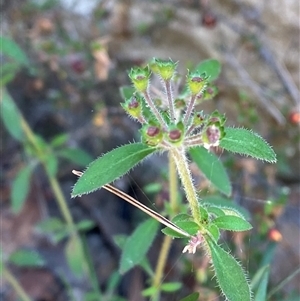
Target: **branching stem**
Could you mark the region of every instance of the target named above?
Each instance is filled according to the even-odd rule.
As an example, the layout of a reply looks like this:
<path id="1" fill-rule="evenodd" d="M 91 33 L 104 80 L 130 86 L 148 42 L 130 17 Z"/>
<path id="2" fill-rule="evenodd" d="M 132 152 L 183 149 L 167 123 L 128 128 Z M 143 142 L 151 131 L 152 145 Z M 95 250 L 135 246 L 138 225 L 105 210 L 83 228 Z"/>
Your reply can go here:
<path id="1" fill-rule="evenodd" d="M 147 103 L 155 116 L 161 125 L 164 129 L 167 129 L 168 127 L 166 123 L 162 117 L 160 112 L 159 112 L 157 108 L 153 102 L 153 101 L 148 91 L 145 91 L 143 94 Z"/>
<path id="2" fill-rule="evenodd" d="M 171 80 L 165 80 L 165 86 L 167 97 L 169 108 L 170 118 L 172 122 L 175 122 L 175 115 L 174 102 L 172 94 Z"/>

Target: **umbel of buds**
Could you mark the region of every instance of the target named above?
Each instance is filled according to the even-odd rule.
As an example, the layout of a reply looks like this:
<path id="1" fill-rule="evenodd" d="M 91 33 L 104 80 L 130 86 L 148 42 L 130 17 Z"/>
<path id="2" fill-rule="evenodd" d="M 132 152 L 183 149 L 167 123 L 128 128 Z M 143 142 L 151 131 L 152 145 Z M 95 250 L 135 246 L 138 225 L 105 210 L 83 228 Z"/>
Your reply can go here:
<path id="1" fill-rule="evenodd" d="M 179 93 L 173 88 L 178 86 L 179 77 L 176 72 L 177 67 L 177 63 L 170 60 L 162 60 L 154 58 L 145 66 L 132 68 L 128 74 L 133 86 L 131 96 L 126 99 L 122 106 L 129 115 L 142 124 L 141 135 L 142 133 L 142 141 L 150 146 L 165 149 L 169 149 L 173 147 L 186 149 L 190 147 L 203 146 L 208 149 L 213 146 L 218 146 L 221 140 L 225 135 L 224 129 L 225 117 L 217 112 L 206 115 L 202 112 L 196 111 L 195 106 L 205 100 L 209 100 L 217 94 L 217 90 L 210 81 L 210 76 L 205 73 L 198 70 L 189 71 L 186 80 L 186 84 L 182 93 Z M 163 90 L 162 92 L 158 92 L 157 88 L 152 88 L 150 82 L 152 74 L 160 78 Z"/>

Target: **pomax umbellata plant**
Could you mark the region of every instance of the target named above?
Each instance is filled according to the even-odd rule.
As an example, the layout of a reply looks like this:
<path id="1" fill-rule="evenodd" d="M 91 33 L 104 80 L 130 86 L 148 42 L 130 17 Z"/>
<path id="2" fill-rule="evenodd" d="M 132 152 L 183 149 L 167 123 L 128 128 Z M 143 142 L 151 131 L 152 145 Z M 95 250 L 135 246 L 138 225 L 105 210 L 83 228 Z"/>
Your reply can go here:
<path id="1" fill-rule="evenodd" d="M 249 301 L 252 297 L 246 274 L 241 266 L 234 257 L 219 245 L 220 230 L 239 231 L 247 231 L 253 227 L 238 210 L 206 203 L 202 205 L 193 182 L 188 162 L 188 154 L 193 159 L 202 171 L 217 189 L 227 195 L 231 195 L 231 186 L 223 166 L 210 150 L 213 147 L 219 147 L 228 151 L 245 155 L 269 162 L 276 162 L 276 156 L 271 147 L 258 135 L 249 130 L 242 128 L 225 127 L 226 117 L 217 111 L 210 114 L 195 110 L 203 101 L 212 99 L 218 92 L 212 82 L 220 75 L 220 63 L 215 60 L 206 60 L 196 66 L 194 70 L 188 71 L 183 89 L 179 92 L 180 77 L 177 73 L 177 63 L 170 60 L 153 59 L 144 67 L 135 67 L 130 70 L 129 77 L 134 86 L 122 88 L 121 92 L 125 101 L 122 106 L 129 116 L 141 124 L 141 142 L 128 144 L 115 149 L 92 162 L 80 176 L 72 191 L 73 197 L 89 193 L 103 187 L 113 192 L 113 188 L 108 184 L 126 173 L 143 159 L 152 154 L 166 151 L 174 161 L 183 187 L 190 211 L 190 215 L 182 213 L 174 217 L 170 223 L 158 214 L 150 215 L 167 226 L 163 231 L 167 235 L 178 238 L 190 238 L 182 252 L 195 253 L 199 246 L 203 248 L 211 260 L 218 284 L 222 292 L 229 301 Z M 155 95 L 151 86 L 151 78 L 153 74 L 160 78 L 164 91 Z M 212 176 L 208 173 L 207 165 L 215 164 L 216 173 Z"/>

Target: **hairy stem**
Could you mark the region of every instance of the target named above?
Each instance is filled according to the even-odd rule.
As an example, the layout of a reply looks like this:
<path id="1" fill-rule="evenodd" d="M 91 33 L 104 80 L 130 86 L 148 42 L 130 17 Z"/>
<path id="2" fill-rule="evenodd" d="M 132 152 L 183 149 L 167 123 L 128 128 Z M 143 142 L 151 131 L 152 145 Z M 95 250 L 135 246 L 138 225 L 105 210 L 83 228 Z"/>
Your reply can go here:
<path id="1" fill-rule="evenodd" d="M 155 116 L 159 122 L 161 126 L 165 129 L 167 129 L 167 125 L 163 118 L 162 118 L 161 114 L 158 110 L 153 102 L 153 101 L 148 91 L 146 91 L 143 93 L 143 97 L 144 95 L 146 101 L 152 112 Z"/>
<path id="2" fill-rule="evenodd" d="M 166 80 L 165 82 L 165 86 L 167 97 L 169 108 L 171 122 L 175 122 L 175 116 L 174 101 L 172 95 L 171 80 Z"/>
<path id="3" fill-rule="evenodd" d="M 189 103 L 185 114 L 183 123 L 187 126 L 189 122 L 189 120 L 193 111 L 195 103 L 197 96 L 198 95 L 193 95 L 191 98 L 190 102 Z"/>
<path id="4" fill-rule="evenodd" d="M 183 149 L 176 148 L 172 148 L 171 150 L 170 148 L 170 154 L 172 155 L 177 167 L 178 172 L 181 179 L 181 181 L 185 191 L 187 199 L 189 203 L 192 215 L 195 221 L 195 222 L 199 223 L 201 222 L 201 218 L 200 213 L 198 209 L 198 203 L 196 191 L 193 183 L 188 165 L 186 156 Z"/>

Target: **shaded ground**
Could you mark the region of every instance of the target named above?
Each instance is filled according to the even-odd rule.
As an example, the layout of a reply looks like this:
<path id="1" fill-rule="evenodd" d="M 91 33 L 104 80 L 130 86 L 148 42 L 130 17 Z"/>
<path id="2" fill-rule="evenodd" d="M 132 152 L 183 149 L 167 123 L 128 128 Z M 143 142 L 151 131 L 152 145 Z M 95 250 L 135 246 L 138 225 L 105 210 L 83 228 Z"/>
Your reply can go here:
<path id="1" fill-rule="evenodd" d="M 299 123 L 294 121 L 293 114 L 299 111 L 299 2 L 286 0 L 282 5 L 249 1 L 185 1 L 155 3 L 143 1 L 98 1 L 90 11 L 84 13 L 73 5 L 67 7 L 57 4 L 35 5 L 30 1 L 3 1 L 2 33 L 10 36 L 23 48 L 32 63 L 33 71 L 21 70 L 7 88 L 33 130 L 47 141 L 61 133 L 69 133 L 67 145 L 81 147 L 94 158 L 116 146 L 138 139 L 138 125 L 129 120 L 120 107 L 119 87 L 128 83 L 127 70 L 134 65 L 142 63 L 153 57 L 170 58 L 179 61 L 180 73 L 204 59 L 217 58 L 222 64 L 222 73 L 217 82 L 219 93 L 214 102 L 206 103 L 203 108 L 210 112 L 216 108 L 227 115 L 229 125 L 245 126 L 259 133 L 273 145 L 278 157 L 278 164 L 273 166 L 250 159 L 224 154 L 220 156 L 227 166 L 234 186 L 233 200 L 249 209 L 256 229 L 248 237 L 228 236 L 228 242 L 234 242 L 238 249 L 245 248 L 244 254 L 235 253 L 248 265 L 252 276 L 258 268 L 263 254 L 270 251 L 269 229 L 278 229 L 283 237 L 275 250 L 270 276 L 271 288 L 290 275 L 299 267 L 300 219 Z M 17 172 L 26 162 L 22 146 L 1 130 L 1 245 L 4 253 L 8 254 L 21 248 L 37 250 L 46 259 L 46 266 L 37 269 L 10 267 L 23 287 L 34 300 L 69 300 L 68 285 L 77 300 L 83 300 L 83 294 L 89 286 L 86 279 L 78 279 L 70 272 L 62 251 L 64 242 L 55 245 L 44 235 L 34 229 L 38 222 L 50 216 L 59 216 L 59 211 L 44 173 L 40 168 L 35 172 L 28 197 L 20 214 L 12 214 L 10 204 L 10 186 Z M 76 179 L 70 170 L 83 168 L 63 160 L 59 166 L 58 177 L 75 220 L 90 218 L 96 225 L 86 233 L 86 240 L 101 288 L 105 289 L 113 272 L 117 269 L 121 250 L 113 242 L 113 235 L 131 233 L 143 216 L 126 204 L 102 190 L 75 200 L 69 199 L 70 190 Z M 200 256 L 176 266 L 182 247 L 174 243 L 167 268 L 167 280 L 183 281 L 184 287 L 179 295 L 166 295 L 163 300 L 176 300 L 193 291 L 208 291 L 209 300 L 222 300 L 214 290 L 214 285 L 201 280 L 201 268 L 209 264 Z M 139 189 L 154 181 L 164 183 L 163 172 L 167 171 L 167 160 L 163 157 L 153 157 L 116 183 L 121 189 L 147 204 L 155 202 L 157 211 L 162 208 L 161 200 L 167 196 L 166 188 L 150 202 Z M 147 286 L 145 274 L 138 268 L 121 277 L 116 293 L 128 300 L 147 300 L 138 293 Z M 280 300 L 299 288 L 299 275 L 288 282 L 272 300 Z M 1 286 L 2 300 L 17 300 L 13 290 L 4 281 Z M 149 255 L 151 263 L 155 264 L 162 237 L 158 237 Z M 210 193 L 211 187 L 195 172 L 203 194 Z M 270 213 L 266 208 L 267 200 L 271 200 L 273 204 Z M 101 44 L 103 48 L 92 47 L 96 42 Z"/>

